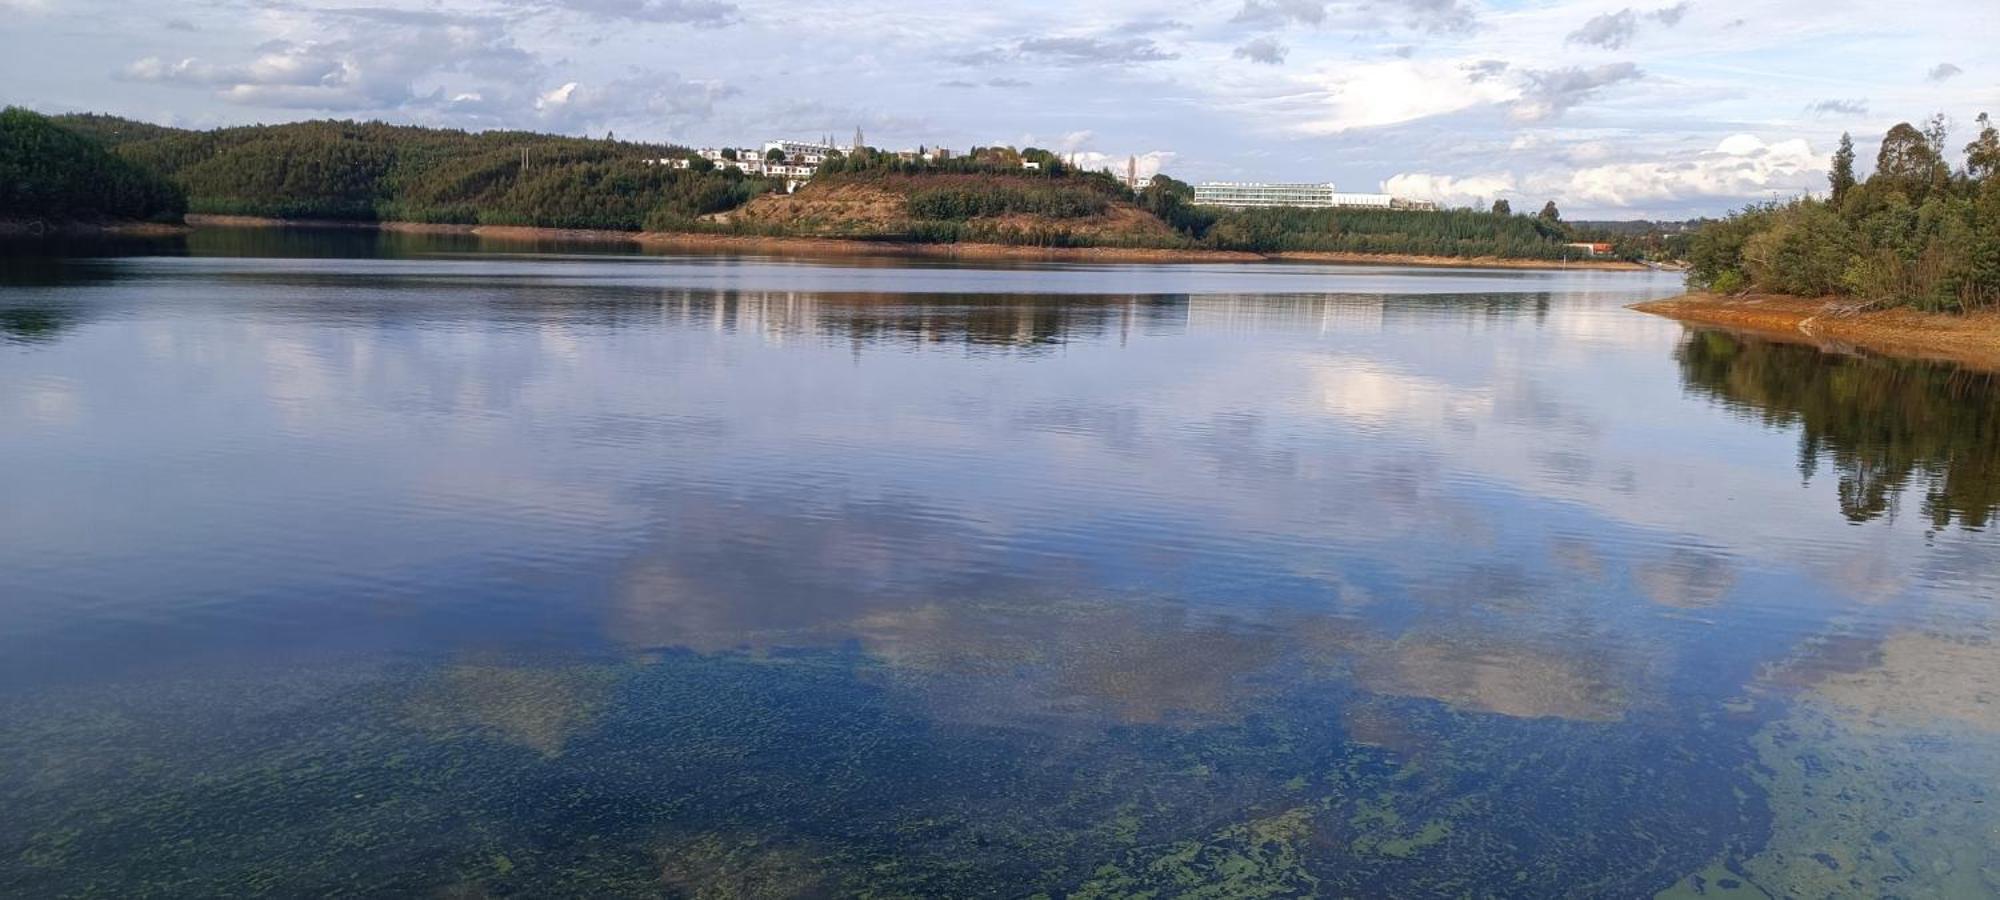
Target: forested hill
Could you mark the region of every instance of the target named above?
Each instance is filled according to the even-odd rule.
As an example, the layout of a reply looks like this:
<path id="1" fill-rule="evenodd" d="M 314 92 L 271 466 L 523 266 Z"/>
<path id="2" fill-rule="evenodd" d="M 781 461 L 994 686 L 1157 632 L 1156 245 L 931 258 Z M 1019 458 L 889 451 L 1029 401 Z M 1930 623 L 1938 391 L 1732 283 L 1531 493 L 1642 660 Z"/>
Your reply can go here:
<path id="1" fill-rule="evenodd" d="M 65 116 L 58 123 L 107 142 L 122 158 L 167 176 L 187 191 L 190 212 L 306 219 L 519 225 L 626 230 L 674 228 L 706 213 L 733 208 L 770 186 L 732 172 L 681 170 L 645 162 L 686 152 L 669 146 L 502 131 L 478 133 L 376 123 L 321 121 L 200 131 L 173 129 L 104 116 Z"/>
<path id="2" fill-rule="evenodd" d="M 49 222 L 178 221 L 186 208 L 186 197 L 176 185 L 154 172 L 110 152 L 99 142 L 25 109 L 8 108 L 0 112 L 0 219 Z"/>

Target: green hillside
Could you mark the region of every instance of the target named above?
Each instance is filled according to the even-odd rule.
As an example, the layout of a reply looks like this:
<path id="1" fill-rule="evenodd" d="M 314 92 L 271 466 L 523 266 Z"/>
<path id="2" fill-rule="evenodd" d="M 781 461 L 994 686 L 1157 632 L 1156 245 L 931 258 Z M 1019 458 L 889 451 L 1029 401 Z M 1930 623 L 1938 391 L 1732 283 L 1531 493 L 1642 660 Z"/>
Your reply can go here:
<path id="1" fill-rule="evenodd" d="M 112 153 L 100 141 L 62 126 L 45 116 L 21 108 L 0 110 L 0 218 L 54 222 L 177 221 L 186 209 L 186 197 L 179 187 L 148 168 Z"/>
<path id="2" fill-rule="evenodd" d="M 765 182 L 703 167 L 685 170 L 648 162 L 686 153 L 668 146 L 512 132 L 479 132 L 339 121 L 320 121 L 202 131 L 167 129 L 101 116 L 77 116 L 63 120 L 113 141 L 121 157 L 173 179 L 187 191 L 191 213 L 350 221 L 402 221 L 632 230 L 672 226 L 700 215 L 735 207 L 770 188 Z"/>

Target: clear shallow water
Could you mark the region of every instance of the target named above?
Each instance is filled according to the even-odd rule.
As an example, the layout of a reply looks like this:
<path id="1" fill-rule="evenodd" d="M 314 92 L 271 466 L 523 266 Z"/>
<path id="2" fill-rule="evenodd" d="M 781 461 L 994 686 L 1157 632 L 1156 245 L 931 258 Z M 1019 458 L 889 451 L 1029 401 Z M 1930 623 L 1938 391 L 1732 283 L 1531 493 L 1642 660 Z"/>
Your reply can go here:
<path id="1" fill-rule="evenodd" d="M 203 233 L 169 256 L 6 260 L 0 342 L 0 894 L 248 893 L 1012 896 L 1587 895 L 1970 896 L 2000 889 L 2000 650 L 1992 642 L 2000 556 L 1988 526 L 2000 498 L 2000 392 L 1987 376 L 1697 332 L 1622 307 L 1678 288 L 1664 276 L 1281 266 L 948 266 L 513 252 L 421 240 Z"/>

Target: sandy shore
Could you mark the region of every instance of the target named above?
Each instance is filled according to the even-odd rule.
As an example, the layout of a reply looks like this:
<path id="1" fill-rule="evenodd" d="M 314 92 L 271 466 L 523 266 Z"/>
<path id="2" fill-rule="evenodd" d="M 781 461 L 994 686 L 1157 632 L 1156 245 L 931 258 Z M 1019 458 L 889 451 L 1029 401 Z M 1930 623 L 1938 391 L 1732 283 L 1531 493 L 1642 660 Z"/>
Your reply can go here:
<path id="1" fill-rule="evenodd" d="M 1630 308 L 1687 322 L 1714 326 L 1841 351 L 1866 350 L 1888 355 L 1955 362 L 1984 370 L 2000 370 L 2000 311 L 1986 311 L 1964 315 L 1934 314 L 1905 309 L 1855 310 L 1852 301 L 1830 298 L 1812 299 L 1771 295 L 1728 297 L 1700 293 L 1636 304 Z"/>
<path id="2" fill-rule="evenodd" d="M 284 227 L 374 230 L 405 233 L 467 235 L 504 241 L 534 242 L 599 243 L 688 252 L 730 252 L 772 255 L 1062 261 L 1117 263 L 1213 263 L 1274 261 L 1453 268 L 1570 269 L 1645 271 L 1642 265 L 1607 260 L 1559 262 L 1488 257 L 1466 258 L 1387 254 L 1337 253 L 1286 253 L 1270 255 L 1235 251 L 1096 247 L 1084 248 L 1048 248 L 1013 245 L 964 243 L 934 244 L 805 237 L 777 237 L 691 233 L 605 231 L 511 226 L 459 225 L 397 222 L 373 223 L 274 219 L 237 216 L 189 215 L 188 224 L 203 227 Z"/>

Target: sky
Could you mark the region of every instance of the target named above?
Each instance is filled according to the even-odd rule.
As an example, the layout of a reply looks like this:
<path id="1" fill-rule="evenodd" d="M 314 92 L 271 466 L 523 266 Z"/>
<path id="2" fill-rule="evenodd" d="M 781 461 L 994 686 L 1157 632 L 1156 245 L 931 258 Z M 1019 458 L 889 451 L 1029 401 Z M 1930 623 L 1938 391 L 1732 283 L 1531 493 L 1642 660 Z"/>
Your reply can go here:
<path id="1" fill-rule="evenodd" d="M 1868 0 L 1354 0 L 926 0 L 0 0 L 0 102 L 52 112 L 98 111 L 191 128 L 334 117 L 471 128 L 518 128 L 708 146 L 830 136 L 844 144 L 859 127 L 874 147 L 1029 145 L 1073 153 L 1091 167 L 1139 158 L 1142 176 L 1161 170 L 1184 180 L 1333 181 L 1344 190 L 1384 191 L 1461 206 L 1506 198 L 1518 209 L 1554 199 L 1569 219 L 1714 216 L 1747 202 L 1819 189 L 1839 134 L 1852 131 L 1866 166 L 1888 126 L 1942 112 L 1956 124 L 1952 146 L 1963 146 L 1980 111 L 2000 109 L 2000 0 L 1942 0 L 1918 7 Z"/>

